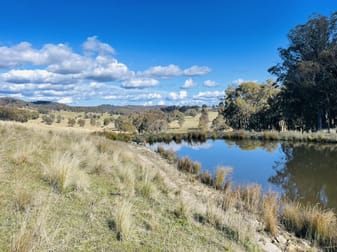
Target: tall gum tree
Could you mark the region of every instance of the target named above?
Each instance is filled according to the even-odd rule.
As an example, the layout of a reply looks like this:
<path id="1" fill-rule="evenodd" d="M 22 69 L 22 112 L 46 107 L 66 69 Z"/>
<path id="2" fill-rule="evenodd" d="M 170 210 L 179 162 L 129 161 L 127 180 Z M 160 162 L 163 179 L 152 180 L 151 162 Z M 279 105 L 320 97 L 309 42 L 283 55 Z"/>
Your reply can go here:
<path id="1" fill-rule="evenodd" d="M 337 114 L 337 21 L 337 11 L 329 17 L 318 15 L 314 15 L 304 24 L 298 25 L 288 33 L 289 45 L 287 48 L 280 48 L 279 52 L 282 62 L 270 68 L 269 72 L 277 76 L 277 81 L 282 84 L 281 92 L 279 96 L 283 116 L 290 128 L 307 130 L 311 129 L 318 130 L 322 128 L 326 128 L 335 127 L 335 123 Z"/>

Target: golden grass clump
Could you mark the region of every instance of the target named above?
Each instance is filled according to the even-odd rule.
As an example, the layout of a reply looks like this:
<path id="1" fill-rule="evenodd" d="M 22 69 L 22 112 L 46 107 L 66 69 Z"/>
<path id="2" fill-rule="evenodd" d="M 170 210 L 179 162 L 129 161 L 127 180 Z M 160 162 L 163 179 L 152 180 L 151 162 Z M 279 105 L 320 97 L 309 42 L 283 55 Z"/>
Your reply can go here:
<path id="1" fill-rule="evenodd" d="M 212 204 L 208 203 L 207 206 L 206 212 L 206 216 L 207 222 L 218 229 L 221 229 L 224 223 L 223 222 L 224 220 L 223 211 L 220 209 L 214 204 Z"/>
<path id="2" fill-rule="evenodd" d="M 210 187 L 213 183 L 212 175 L 206 170 L 204 171 L 203 172 L 200 177 L 200 181 L 205 184 L 208 185 L 210 185 Z"/>
<path id="3" fill-rule="evenodd" d="M 179 160 L 177 165 L 178 169 L 179 170 L 186 171 L 184 172 L 192 173 L 193 171 L 193 161 L 186 157 L 184 158 L 183 158 Z"/>
<path id="4" fill-rule="evenodd" d="M 152 174 L 148 168 L 142 166 L 141 171 L 141 176 L 140 181 L 138 186 L 139 188 L 139 190 L 142 196 L 149 199 L 153 197 L 154 189 L 155 191 L 154 183 L 153 181 L 155 176 Z"/>
<path id="5" fill-rule="evenodd" d="M 265 225 L 265 229 L 273 235 L 277 235 L 278 219 L 278 209 L 279 201 L 276 193 L 272 193 L 270 192 L 265 195 L 264 194 L 262 205 L 262 214 Z"/>
<path id="6" fill-rule="evenodd" d="M 33 203 L 34 197 L 33 193 L 26 188 L 24 188 L 21 186 L 16 186 L 14 193 L 15 195 L 15 206 L 17 210 L 21 211 L 25 211 L 29 209 Z"/>
<path id="7" fill-rule="evenodd" d="M 254 213 L 256 213 L 259 211 L 261 199 L 261 186 L 256 184 L 249 184 L 251 185 L 244 186 L 239 188 L 238 190 L 240 194 L 240 197 L 243 203 L 245 208 Z"/>
<path id="8" fill-rule="evenodd" d="M 68 190 L 81 190 L 86 191 L 89 185 L 87 177 L 83 170 L 80 170 L 79 166 L 80 164 L 80 159 L 68 152 L 63 153 L 59 152 L 55 152 L 51 157 L 49 163 L 43 165 L 44 169 L 44 176 L 53 187 L 57 191 L 60 193 L 64 193 Z"/>
<path id="9" fill-rule="evenodd" d="M 115 216 L 115 223 L 116 227 L 117 237 L 118 240 L 122 240 L 124 241 L 129 239 L 131 234 L 133 220 L 132 222 L 132 205 L 128 200 L 124 200 L 117 206 L 117 210 Z"/>
<path id="10" fill-rule="evenodd" d="M 190 217 L 190 214 L 191 210 L 187 202 L 183 199 L 181 195 L 180 194 L 176 207 L 174 211 L 174 213 L 176 217 L 185 221 L 189 221 Z"/>
<path id="11" fill-rule="evenodd" d="M 294 232 L 298 236 L 303 237 L 310 240 L 317 241 L 321 245 L 329 246 L 329 245 L 337 243 L 337 219 L 335 213 L 331 210 L 324 210 L 317 206 L 309 207 L 310 206 L 304 207 L 297 203 L 291 202 L 286 202 L 283 207 L 282 212 L 281 218 L 283 223 L 288 230 Z"/>
<path id="12" fill-rule="evenodd" d="M 286 228 L 287 229 L 293 232 L 298 235 L 302 235 L 301 234 L 303 227 L 302 207 L 299 203 L 291 202 L 286 202 L 282 205 L 282 209 L 281 218 L 282 222 Z"/>
<path id="13" fill-rule="evenodd" d="M 233 171 L 233 168 L 229 167 L 217 167 L 216 172 L 215 181 L 215 185 L 216 189 L 221 190 L 223 188 L 223 184 L 225 180 L 227 175 Z"/>
<path id="14" fill-rule="evenodd" d="M 38 251 L 41 245 L 42 240 L 45 239 L 45 235 L 46 215 L 46 208 L 43 210 L 39 208 L 35 210 L 31 213 L 32 212 L 27 212 L 23 217 L 20 223 L 20 228 L 12 237 L 11 245 L 10 247 L 10 251 L 15 252 Z"/>
<path id="15" fill-rule="evenodd" d="M 201 164 L 198 162 L 194 162 L 193 165 L 193 174 L 199 175 L 200 173 L 201 168 Z"/>

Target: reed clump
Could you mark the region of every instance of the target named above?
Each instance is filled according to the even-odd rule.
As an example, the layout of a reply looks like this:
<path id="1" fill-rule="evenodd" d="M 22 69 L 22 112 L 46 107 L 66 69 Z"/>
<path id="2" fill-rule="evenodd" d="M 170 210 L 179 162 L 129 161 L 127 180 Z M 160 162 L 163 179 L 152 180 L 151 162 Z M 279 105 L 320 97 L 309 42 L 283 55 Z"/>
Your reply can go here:
<path id="1" fill-rule="evenodd" d="M 262 207 L 262 214 L 265 225 L 265 229 L 273 235 L 277 235 L 278 219 L 278 209 L 279 203 L 278 198 L 276 193 L 275 193 L 270 192 L 263 196 Z"/>
<path id="2" fill-rule="evenodd" d="M 281 220 L 287 230 L 294 232 L 297 236 L 305 238 L 316 242 L 322 246 L 326 246 L 337 245 L 337 219 L 335 213 L 331 210 L 323 209 L 318 206 L 305 206 L 305 207 L 298 203 L 294 202 L 287 202 L 283 204 L 281 216 Z"/>
<path id="3" fill-rule="evenodd" d="M 218 191 L 219 190 L 223 189 L 223 185 L 227 175 L 233 172 L 233 168 L 231 167 L 217 167 L 216 171 L 215 180 L 215 187 Z"/>

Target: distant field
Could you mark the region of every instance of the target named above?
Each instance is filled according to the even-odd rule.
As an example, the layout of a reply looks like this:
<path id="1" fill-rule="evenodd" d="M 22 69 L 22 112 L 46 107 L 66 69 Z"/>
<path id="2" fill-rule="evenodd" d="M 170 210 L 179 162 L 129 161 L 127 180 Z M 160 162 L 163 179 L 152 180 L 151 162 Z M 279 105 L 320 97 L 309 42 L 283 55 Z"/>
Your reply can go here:
<path id="1" fill-rule="evenodd" d="M 85 112 L 57 111 L 52 111 L 49 115 L 53 114 L 56 117 L 61 116 L 62 119 L 60 123 L 56 123 L 56 118 L 52 125 L 48 125 L 42 121 L 42 116 L 45 114 L 40 114 L 40 117 L 37 119 L 28 121 L 28 125 L 38 125 L 49 128 L 62 128 L 69 127 L 68 123 L 68 119 L 72 118 L 76 120 L 76 122 L 72 128 L 79 128 L 91 131 L 98 131 L 103 129 L 107 129 L 115 131 L 116 130 L 115 126 L 113 122 L 106 126 L 103 125 L 104 119 L 110 117 L 114 119 L 118 119 L 118 115 L 114 115 L 112 116 L 107 113 L 92 113 L 99 117 L 99 119 L 96 119 L 96 125 L 90 125 L 90 119 L 85 119 Z M 200 112 L 195 117 L 189 116 L 185 116 L 185 121 L 181 128 L 176 120 L 170 123 L 169 126 L 168 132 L 175 133 L 181 133 L 186 132 L 197 129 L 199 124 Z M 216 118 L 218 112 L 212 111 L 208 111 L 209 119 L 209 127 L 214 119 Z M 80 118 L 85 120 L 85 125 L 81 128 L 77 122 Z"/>
<path id="2" fill-rule="evenodd" d="M 176 133 L 183 133 L 198 128 L 199 120 L 201 114 L 199 112 L 195 117 L 189 116 L 185 116 L 185 121 L 182 126 L 183 127 L 180 127 L 177 120 L 174 121 L 169 124 L 169 132 Z M 208 112 L 209 120 L 209 127 L 218 114 L 219 113 L 214 111 L 210 111 Z"/>

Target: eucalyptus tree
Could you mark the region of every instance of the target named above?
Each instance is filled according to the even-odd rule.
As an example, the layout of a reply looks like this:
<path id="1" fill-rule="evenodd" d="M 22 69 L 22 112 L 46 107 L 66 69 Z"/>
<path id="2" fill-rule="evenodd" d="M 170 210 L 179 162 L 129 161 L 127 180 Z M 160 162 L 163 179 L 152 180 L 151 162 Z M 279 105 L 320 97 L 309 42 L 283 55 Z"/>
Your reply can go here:
<path id="1" fill-rule="evenodd" d="M 245 82 L 236 87 L 232 86 L 228 87 L 225 93 L 224 107 L 222 110 L 225 118 L 228 125 L 236 129 L 262 129 L 271 128 L 275 124 L 274 119 L 275 115 L 270 113 L 273 101 L 277 96 L 279 90 L 276 84 L 270 80 L 265 84 L 259 84 L 255 82 Z"/>
<path id="2" fill-rule="evenodd" d="M 282 115 L 291 128 L 312 129 L 319 129 L 334 126 L 337 113 L 337 45 L 337 11 L 329 17 L 318 15 L 314 15 L 304 24 L 298 25 L 288 33 L 289 45 L 287 48 L 280 48 L 279 52 L 282 62 L 270 68 L 269 72 L 277 76 L 277 81 L 282 84 L 282 89 L 279 98 L 280 106 L 282 110 Z"/>

